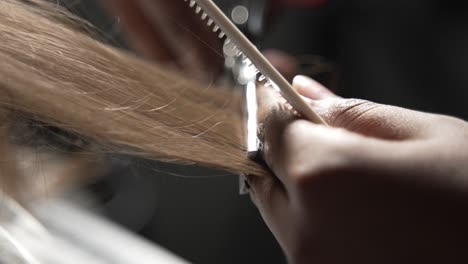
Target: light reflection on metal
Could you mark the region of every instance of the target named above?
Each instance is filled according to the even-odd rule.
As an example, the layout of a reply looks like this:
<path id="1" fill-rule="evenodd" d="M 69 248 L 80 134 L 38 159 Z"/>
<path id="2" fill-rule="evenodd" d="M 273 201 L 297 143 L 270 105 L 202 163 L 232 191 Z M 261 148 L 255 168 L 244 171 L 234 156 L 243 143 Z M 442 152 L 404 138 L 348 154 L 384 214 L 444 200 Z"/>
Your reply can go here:
<path id="1" fill-rule="evenodd" d="M 246 86 L 246 94 L 247 116 L 247 147 L 248 155 L 255 155 L 258 150 L 257 126 L 258 125 L 257 121 L 257 107 L 256 84 L 255 80 L 249 82 Z"/>

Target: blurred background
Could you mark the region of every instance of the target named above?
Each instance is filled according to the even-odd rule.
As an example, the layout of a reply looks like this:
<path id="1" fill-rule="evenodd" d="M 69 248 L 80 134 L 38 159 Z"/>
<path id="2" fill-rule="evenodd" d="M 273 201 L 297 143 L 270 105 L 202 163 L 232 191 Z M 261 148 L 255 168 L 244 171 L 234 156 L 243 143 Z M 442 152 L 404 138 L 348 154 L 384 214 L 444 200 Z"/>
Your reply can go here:
<path id="1" fill-rule="evenodd" d="M 276 65 L 283 68 L 286 75 L 300 73 L 314 77 L 342 96 L 359 98 L 421 110 L 452 115 L 468 119 L 468 109 L 466 105 L 468 95 L 468 4 L 462 1 L 408 0 L 295 0 L 216 0 L 219 5 L 262 50 L 273 52 L 272 58 L 279 58 Z M 108 175 L 86 187 L 98 202 L 101 211 L 110 219 L 194 263 L 285 263 L 282 252 L 247 196 L 239 196 L 237 176 L 214 177 L 221 172 L 190 166 L 176 166 L 123 156 L 111 156 L 107 161 L 113 168 Z M 62 0 L 63 4 L 70 10 L 95 25 L 103 35 L 103 40 L 113 45 L 131 50 L 118 18 L 105 12 L 97 0 Z"/>

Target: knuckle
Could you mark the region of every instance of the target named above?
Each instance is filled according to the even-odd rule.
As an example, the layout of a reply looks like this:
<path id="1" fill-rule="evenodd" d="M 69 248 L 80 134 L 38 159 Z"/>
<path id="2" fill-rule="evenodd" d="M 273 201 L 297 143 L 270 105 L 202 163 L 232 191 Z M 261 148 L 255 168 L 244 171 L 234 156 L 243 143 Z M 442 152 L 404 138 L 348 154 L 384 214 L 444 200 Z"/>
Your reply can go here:
<path id="1" fill-rule="evenodd" d="M 337 176 L 341 176 L 351 169 L 353 163 L 352 154 L 348 150 L 352 143 L 339 144 L 331 143 L 323 147 L 322 147 L 311 157 L 309 162 L 305 163 L 300 160 L 292 163 L 287 172 L 291 183 L 298 192 L 300 194 L 307 194 L 315 189 L 321 183 Z"/>
<path id="2" fill-rule="evenodd" d="M 293 114 L 281 105 L 279 106 L 270 108 L 266 113 L 262 115 L 262 118 L 260 118 L 260 123 L 263 128 L 265 139 L 266 141 L 270 141 L 274 142 L 278 140 L 278 136 L 283 133 L 285 129 L 295 118 Z"/>
<path id="3" fill-rule="evenodd" d="M 294 186 L 300 186 L 311 177 L 314 173 L 314 169 L 309 166 L 307 166 L 307 167 L 302 164 L 292 164 L 292 165 L 288 167 L 286 172 L 290 181 L 290 182 L 294 184 Z"/>
<path id="4" fill-rule="evenodd" d="M 266 110 L 264 114 L 261 114 L 262 118 L 260 118 L 260 122 L 265 123 L 263 124 L 267 127 L 277 127 L 282 124 L 284 124 L 288 121 L 289 121 L 293 120 L 293 116 L 291 112 L 287 108 L 284 104 L 278 103 Z"/>
<path id="5" fill-rule="evenodd" d="M 297 171 L 294 180 L 296 186 L 298 190 L 307 191 L 311 189 L 316 183 L 322 180 L 325 175 L 329 175 L 331 171 L 339 171 L 340 166 L 336 166 L 339 164 L 331 164 L 328 161 L 326 165 L 324 161 L 320 164 L 315 165 L 313 169 L 307 172 L 303 171 Z"/>
<path id="6" fill-rule="evenodd" d="M 338 104 L 330 117 L 330 121 L 333 125 L 342 127 L 346 127 L 350 126 L 354 122 L 364 118 L 377 108 L 381 107 L 382 105 L 371 102 L 366 100 L 358 99 L 348 99 L 342 101 Z"/>
<path id="7" fill-rule="evenodd" d="M 263 152 L 265 160 L 270 166 L 275 166 L 275 161 L 285 149 L 288 141 L 297 137 L 299 129 L 296 118 L 291 112 L 275 108 L 276 109 L 271 109 L 260 126 L 262 132 L 259 132 L 258 138 L 263 142 Z"/>
<path id="8" fill-rule="evenodd" d="M 283 132 L 283 137 L 297 139 L 298 136 L 304 135 L 309 127 L 308 121 L 302 120 L 296 120 L 291 122 L 285 127 L 285 128 Z"/>

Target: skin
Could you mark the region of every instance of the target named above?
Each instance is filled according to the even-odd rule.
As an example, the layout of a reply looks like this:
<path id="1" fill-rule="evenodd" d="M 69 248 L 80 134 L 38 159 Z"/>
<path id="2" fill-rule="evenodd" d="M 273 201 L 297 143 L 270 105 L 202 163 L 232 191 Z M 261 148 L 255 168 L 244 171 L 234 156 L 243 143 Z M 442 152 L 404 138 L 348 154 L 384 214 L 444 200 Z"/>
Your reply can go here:
<path id="1" fill-rule="evenodd" d="M 125 32 L 130 43 L 136 51 L 147 58 L 179 71 L 194 78 L 204 80 L 211 80 L 218 74 L 224 60 L 222 52 L 222 41 L 217 38 L 217 34 L 213 33 L 206 23 L 200 19 L 200 15 L 196 15 L 193 9 L 188 7 L 188 3 L 184 1 L 150 0 L 100 0 L 109 12 L 117 18 Z"/>
<path id="2" fill-rule="evenodd" d="M 329 128 L 299 119 L 289 111 L 277 94 L 270 89 L 259 90 L 261 117 L 263 127 L 264 159 L 273 173 L 271 177 L 249 177 L 252 198 L 264 219 L 283 249 L 290 263 L 467 263 L 468 255 L 468 123 L 453 117 L 424 113 L 362 100 L 340 98 L 316 82 L 303 76 L 294 78 L 294 87 L 328 123 Z"/>

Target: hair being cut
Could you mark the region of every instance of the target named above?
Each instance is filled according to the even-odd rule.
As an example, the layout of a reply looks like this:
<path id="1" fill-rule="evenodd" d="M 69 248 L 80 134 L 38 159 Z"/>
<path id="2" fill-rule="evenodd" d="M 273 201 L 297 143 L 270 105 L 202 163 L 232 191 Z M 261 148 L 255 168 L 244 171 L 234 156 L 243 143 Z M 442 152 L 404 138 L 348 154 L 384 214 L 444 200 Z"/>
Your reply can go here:
<path id="1" fill-rule="evenodd" d="M 79 30 L 67 15 L 42 1 L 34 0 L 35 5 L 13 0 L 1 0 L 0 5 L 0 110 L 5 133 L 14 135 L 18 122 L 32 119 L 37 124 L 60 128 L 73 135 L 77 135 L 99 143 L 100 151 L 128 153 L 154 159 L 197 164 L 255 175 L 266 174 L 262 167 L 246 158 L 243 142 L 240 96 L 228 90 L 204 86 L 173 72 L 168 71 L 157 65 L 138 58 L 124 51 L 105 45 Z"/>

